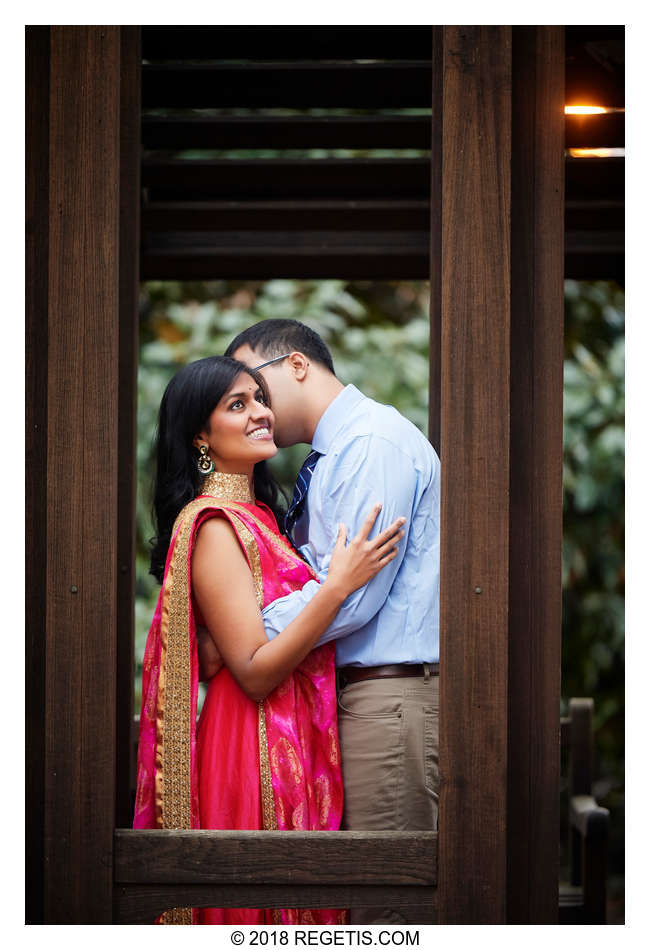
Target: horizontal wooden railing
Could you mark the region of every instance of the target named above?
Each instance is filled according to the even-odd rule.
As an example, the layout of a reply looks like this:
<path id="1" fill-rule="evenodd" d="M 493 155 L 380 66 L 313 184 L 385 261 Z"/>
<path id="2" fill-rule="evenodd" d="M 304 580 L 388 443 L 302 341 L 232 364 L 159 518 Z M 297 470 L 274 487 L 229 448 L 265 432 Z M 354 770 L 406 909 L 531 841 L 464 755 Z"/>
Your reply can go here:
<path id="1" fill-rule="evenodd" d="M 437 834 L 433 832 L 367 832 L 151 831 L 116 830 L 114 844 L 115 921 L 119 923 L 150 923 L 162 912 L 176 906 L 209 907 L 344 907 L 418 908 L 416 923 L 433 923 L 437 915 Z"/>

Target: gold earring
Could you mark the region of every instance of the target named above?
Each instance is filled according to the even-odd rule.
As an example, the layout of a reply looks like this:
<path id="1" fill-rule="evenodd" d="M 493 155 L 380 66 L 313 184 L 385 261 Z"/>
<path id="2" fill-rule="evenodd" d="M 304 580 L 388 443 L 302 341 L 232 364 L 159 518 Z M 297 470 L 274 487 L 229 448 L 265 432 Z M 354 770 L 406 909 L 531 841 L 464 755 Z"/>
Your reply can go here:
<path id="1" fill-rule="evenodd" d="M 213 460 L 210 458 L 207 445 L 201 445 L 199 450 L 200 456 L 197 462 L 197 466 L 200 473 L 206 476 L 214 472 L 215 468 Z"/>

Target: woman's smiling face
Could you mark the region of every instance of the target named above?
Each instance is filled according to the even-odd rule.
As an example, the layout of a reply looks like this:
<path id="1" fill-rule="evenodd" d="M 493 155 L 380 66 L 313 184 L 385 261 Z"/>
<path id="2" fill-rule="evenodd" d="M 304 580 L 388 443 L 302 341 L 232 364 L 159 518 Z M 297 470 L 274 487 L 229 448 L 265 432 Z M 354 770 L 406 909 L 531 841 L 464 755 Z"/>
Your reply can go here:
<path id="1" fill-rule="evenodd" d="M 241 372 L 212 412 L 203 431 L 198 434 L 193 443 L 197 448 L 205 444 L 217 470 L 226 473 L 242 473 L 251 470 L 255 463 L 272 457 L 278 452 L 273 437 L 274 417 L 264 394 L 255 380 L 247 372 Z"/>

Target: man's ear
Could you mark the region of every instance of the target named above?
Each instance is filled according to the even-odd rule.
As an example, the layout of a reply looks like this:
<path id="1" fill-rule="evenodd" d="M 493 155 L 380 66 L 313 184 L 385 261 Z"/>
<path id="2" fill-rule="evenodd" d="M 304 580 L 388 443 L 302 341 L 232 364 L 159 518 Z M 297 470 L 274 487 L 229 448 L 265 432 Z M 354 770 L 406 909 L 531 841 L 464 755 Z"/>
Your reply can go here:
<path id="1" fill-rule="evenodd" d="M 294 376 L 298 381 L 302 381 L 306 378 L 308 370 L 310 364 L 308 359 L 303 353 L 296 351 L 290 354 L 288 358 L 289 364 L 291 365 Z"/>

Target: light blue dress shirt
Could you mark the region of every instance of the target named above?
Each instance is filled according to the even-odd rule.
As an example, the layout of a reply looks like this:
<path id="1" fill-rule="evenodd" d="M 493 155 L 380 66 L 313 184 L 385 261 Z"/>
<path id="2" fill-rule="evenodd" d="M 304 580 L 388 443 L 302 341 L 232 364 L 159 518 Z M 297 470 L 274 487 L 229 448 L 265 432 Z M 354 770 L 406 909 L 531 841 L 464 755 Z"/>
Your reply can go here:
<path id="1" fill-rule="evenodd" d="M 440 462 L 431 445 L 418 429 L 395 409 L 369 399 L 349 384 L 328 407 L 315 429 L 312 448 L 323 454 L 315 466 L 304 512 L 294 528 L 294 540 L 321 580 L 325 580 L 340 521 L 346 525 L 348 540 L 357 533 L 373 504 L 380 501 L 383 507 L 371 534 L 371 538 L 401 515 L 407 518 L 397 557 L 379 572 L 369 583 L 348 597 L 319 643 L 336 639 L 336 666 L 434 662 L 439 659 L 439 545 L 440 523 Z M 317 581 L 309 581 L 304 587 L 269 604 L 262 612 L 267 637 L 273 638 L 293 620 L 318 590 Z"/>

